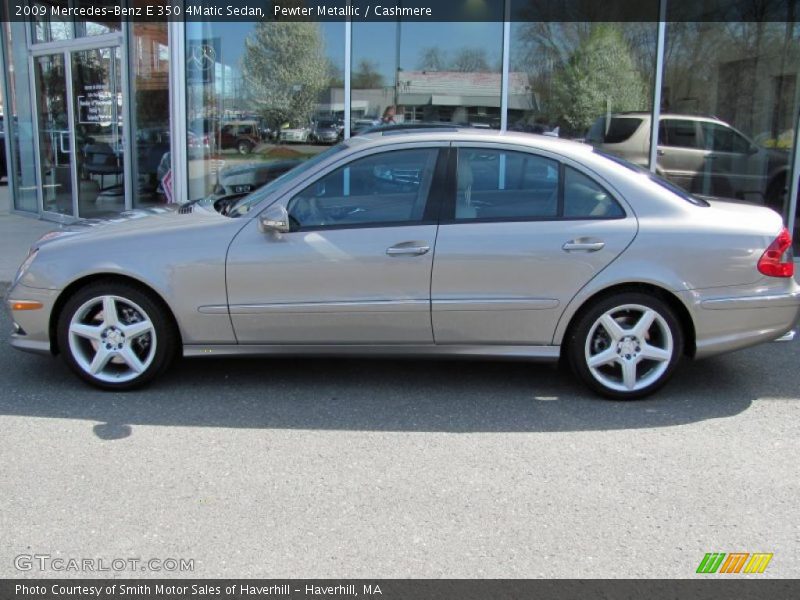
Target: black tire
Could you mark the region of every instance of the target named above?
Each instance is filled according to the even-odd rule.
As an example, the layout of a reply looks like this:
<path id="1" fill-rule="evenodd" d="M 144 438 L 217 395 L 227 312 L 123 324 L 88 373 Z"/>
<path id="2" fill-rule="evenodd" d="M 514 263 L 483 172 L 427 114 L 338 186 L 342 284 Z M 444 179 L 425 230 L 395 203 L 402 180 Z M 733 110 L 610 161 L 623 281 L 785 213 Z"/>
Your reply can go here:
<path id="1" fill-rule="evenodd" d="M 639 292 L 623 292 L 614 295 L 601 298 L 580 312 L 569 331 L 565 344 L 566 357 L 573 372 L 582 382 L 599 395 L 616 400 L 631 400 L 643 398 L 655 392 L 666 384 L 672 376 L 683 355 L 685 342 L 682 327 L 672 308 L 657 296 Z M 635 335 L 633 326 L 645 314 L 641 309 L 649 309 L 657 315 L 644 336 Z M 599 320 L 608 313 L 620 326 L 620 333 L 625 334 L 616 342 Z M 593 370 L 589 365 L 587 356 L 598 359 L 604 351 L 614 358 L 606 364 L 595 365 Z M 626 363 L 633 370 L 630 379 L 636 381 L 636 389 L 630 389 L 625 384 Z M 662 355 L 656 359 L 648 358 L 654 351 Z"/>
<path id="2" fill-rule="evenodd" d="M 252 146 L 249 142 L 245 141 L 240 141 L 237 146 L 237 150 L 240 155 L 246 155 L 250 154 L 252 150 Z"/>
<path id="3" fill-rule="evenodd" d="M 176 355 L 180 345 L 178 332 L 171 317 L 163 304 L 146 291 L 128 283 L 111 280 L 100 280 L 83 287 L 67 300 L 59 316 L 57 324 L 57 339 L 60 352 L 71 369 L 84 381 L 100 389 L 119 391 L 137 389 L 147 384 L 169 367 Z M 97 357 L 97 343 L 105 344 L 111 337 L 105 337 L 100 340 L 91 340 L 69 334 L 73 319 L 79 311 L 88 310 L 84 323 L 91 319 L 92 309 L 84 308 L 104 297 L 114 297 L 121 328 L 137 324 L 137 314 L 140 321 L 148 320 L 152 325 L 152 332 L 137 335 L 146 339 L 131 338 L 120 341 L 118 348 L 127 350 L 138 344 L 134 350 L 139 358 L 146 357 L 141 363 L 141 373 L 128 366 L 120 354 L 108 354 L 111 358 L 105 368 L 110 372 L 94 375 L 87 370 L 86 366 L 92 354 Z M 90 324 L 93 328 L 99 319 L 103 323 L 96 328 L 108 332 L 104 317 L 95 316 Z M 75 352 L 70 340 L 75 340 Z M 127 369 L 129 373 L 123 375 L 123 369 Z"/>
<path id="4" fill-rule="evenodd" d="M 783 215 L 784 199 L 787 192 L 786 187 L 786 175 L 778 175 L 768 184 L 765 196 L 765 205 L 769 208 Z"/>

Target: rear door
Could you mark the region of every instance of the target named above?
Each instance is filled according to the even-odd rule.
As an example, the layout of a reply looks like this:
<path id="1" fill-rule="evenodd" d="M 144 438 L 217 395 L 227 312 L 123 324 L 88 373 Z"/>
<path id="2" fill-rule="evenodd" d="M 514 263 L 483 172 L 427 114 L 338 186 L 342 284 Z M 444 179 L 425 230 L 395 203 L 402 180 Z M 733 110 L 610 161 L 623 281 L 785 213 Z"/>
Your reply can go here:
<path id="1" fill-rule="evenodd" d="M 704 175 L 708 167 L 707 158 L 711 153 L 702 146 L 702 135 L 698 121 L 690 119 L 664 118 L 660 120 L 657 154 L 657 166 L 667 179 L 688 191 L 709 195 L 711 191 L 710 180 Z"/>
<path id="2" fill-rule="evenodd" d="M 436 244 L 431 293 L 434 336 L 437 344 L 513 344 L 546 345 L 551 343 L 557 322 L 566 305 L 582 287 L 624 250 L 637 232 L 636 218 L 594 178 L 575 163 L 564 164 L 554 156 L 530 152 L 515 146 L 458 144 L 458 158 L 451 167 L 456 173 L 449 204 L 445 206 Z"/>

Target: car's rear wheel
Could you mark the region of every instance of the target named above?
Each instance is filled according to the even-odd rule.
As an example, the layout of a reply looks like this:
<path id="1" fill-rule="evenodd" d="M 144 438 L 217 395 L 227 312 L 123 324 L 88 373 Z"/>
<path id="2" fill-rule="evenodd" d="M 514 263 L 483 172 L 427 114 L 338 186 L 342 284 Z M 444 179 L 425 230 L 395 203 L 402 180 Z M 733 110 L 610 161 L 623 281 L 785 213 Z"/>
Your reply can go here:
<path id="1" fill-rule="evenodd" d="M 594 391 L 609 398 L 623 400 L 643 398 L 661 388 L 671 377 L 683 353 L 684 341 L 681 326 L 673 310 L 665 302 L 653 295 L 634 292 L 605 297 L 592 306 L 579 317 L 567 340 L 567 350 L 569 361 L 575 373 Z"/>
<path id="2" fill-rule="evenodd" d="M 101 389 L 121 390 L 134 389 L 147 383 L 166 368 L 174 357 L 177 346 L 177 333 L 166 311 L 147 293 L 126 283 L 111 281 L 100 281 L 83 288 L 67 301 L 60 315 L 57 327 L 58 343 L 68 365 L 85 381 Z"/>

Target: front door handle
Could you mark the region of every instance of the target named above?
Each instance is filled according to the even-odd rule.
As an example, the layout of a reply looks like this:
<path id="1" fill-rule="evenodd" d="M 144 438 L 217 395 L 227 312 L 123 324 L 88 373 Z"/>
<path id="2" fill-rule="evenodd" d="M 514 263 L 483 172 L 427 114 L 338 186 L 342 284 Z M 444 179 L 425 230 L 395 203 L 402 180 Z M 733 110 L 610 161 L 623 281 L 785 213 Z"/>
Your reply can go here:
<path id="1" fill-rule="evenodd" d="M 604 249 L 605 243 L 601 241 L 591 241 L 573 240 L 565 243 L 562 247 L 563 250 L 567 252 L 579 251 L 594 252 Z"/>
<path id="2" fill-rule="evenodd" d="M 386 250 L 386 254 L 389 256 L 420 256 L 430 252 L 430 246 L 420 242 L 405 242 L 391 247 Z"/>

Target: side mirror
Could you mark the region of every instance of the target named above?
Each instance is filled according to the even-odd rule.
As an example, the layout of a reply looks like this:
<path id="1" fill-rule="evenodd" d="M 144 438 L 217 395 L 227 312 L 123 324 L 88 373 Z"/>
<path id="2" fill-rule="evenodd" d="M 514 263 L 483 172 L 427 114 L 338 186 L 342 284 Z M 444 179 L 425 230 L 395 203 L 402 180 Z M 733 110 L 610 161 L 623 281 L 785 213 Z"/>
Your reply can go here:
<path id="1" fill-rule="evenodd" d="M 288 212 L 285 207 L 281 206 L 274 206 L 267 208 L 258 218 L 260 231 L 264 233 L 286 233 L 290 232 L 290 225 Z"/>

